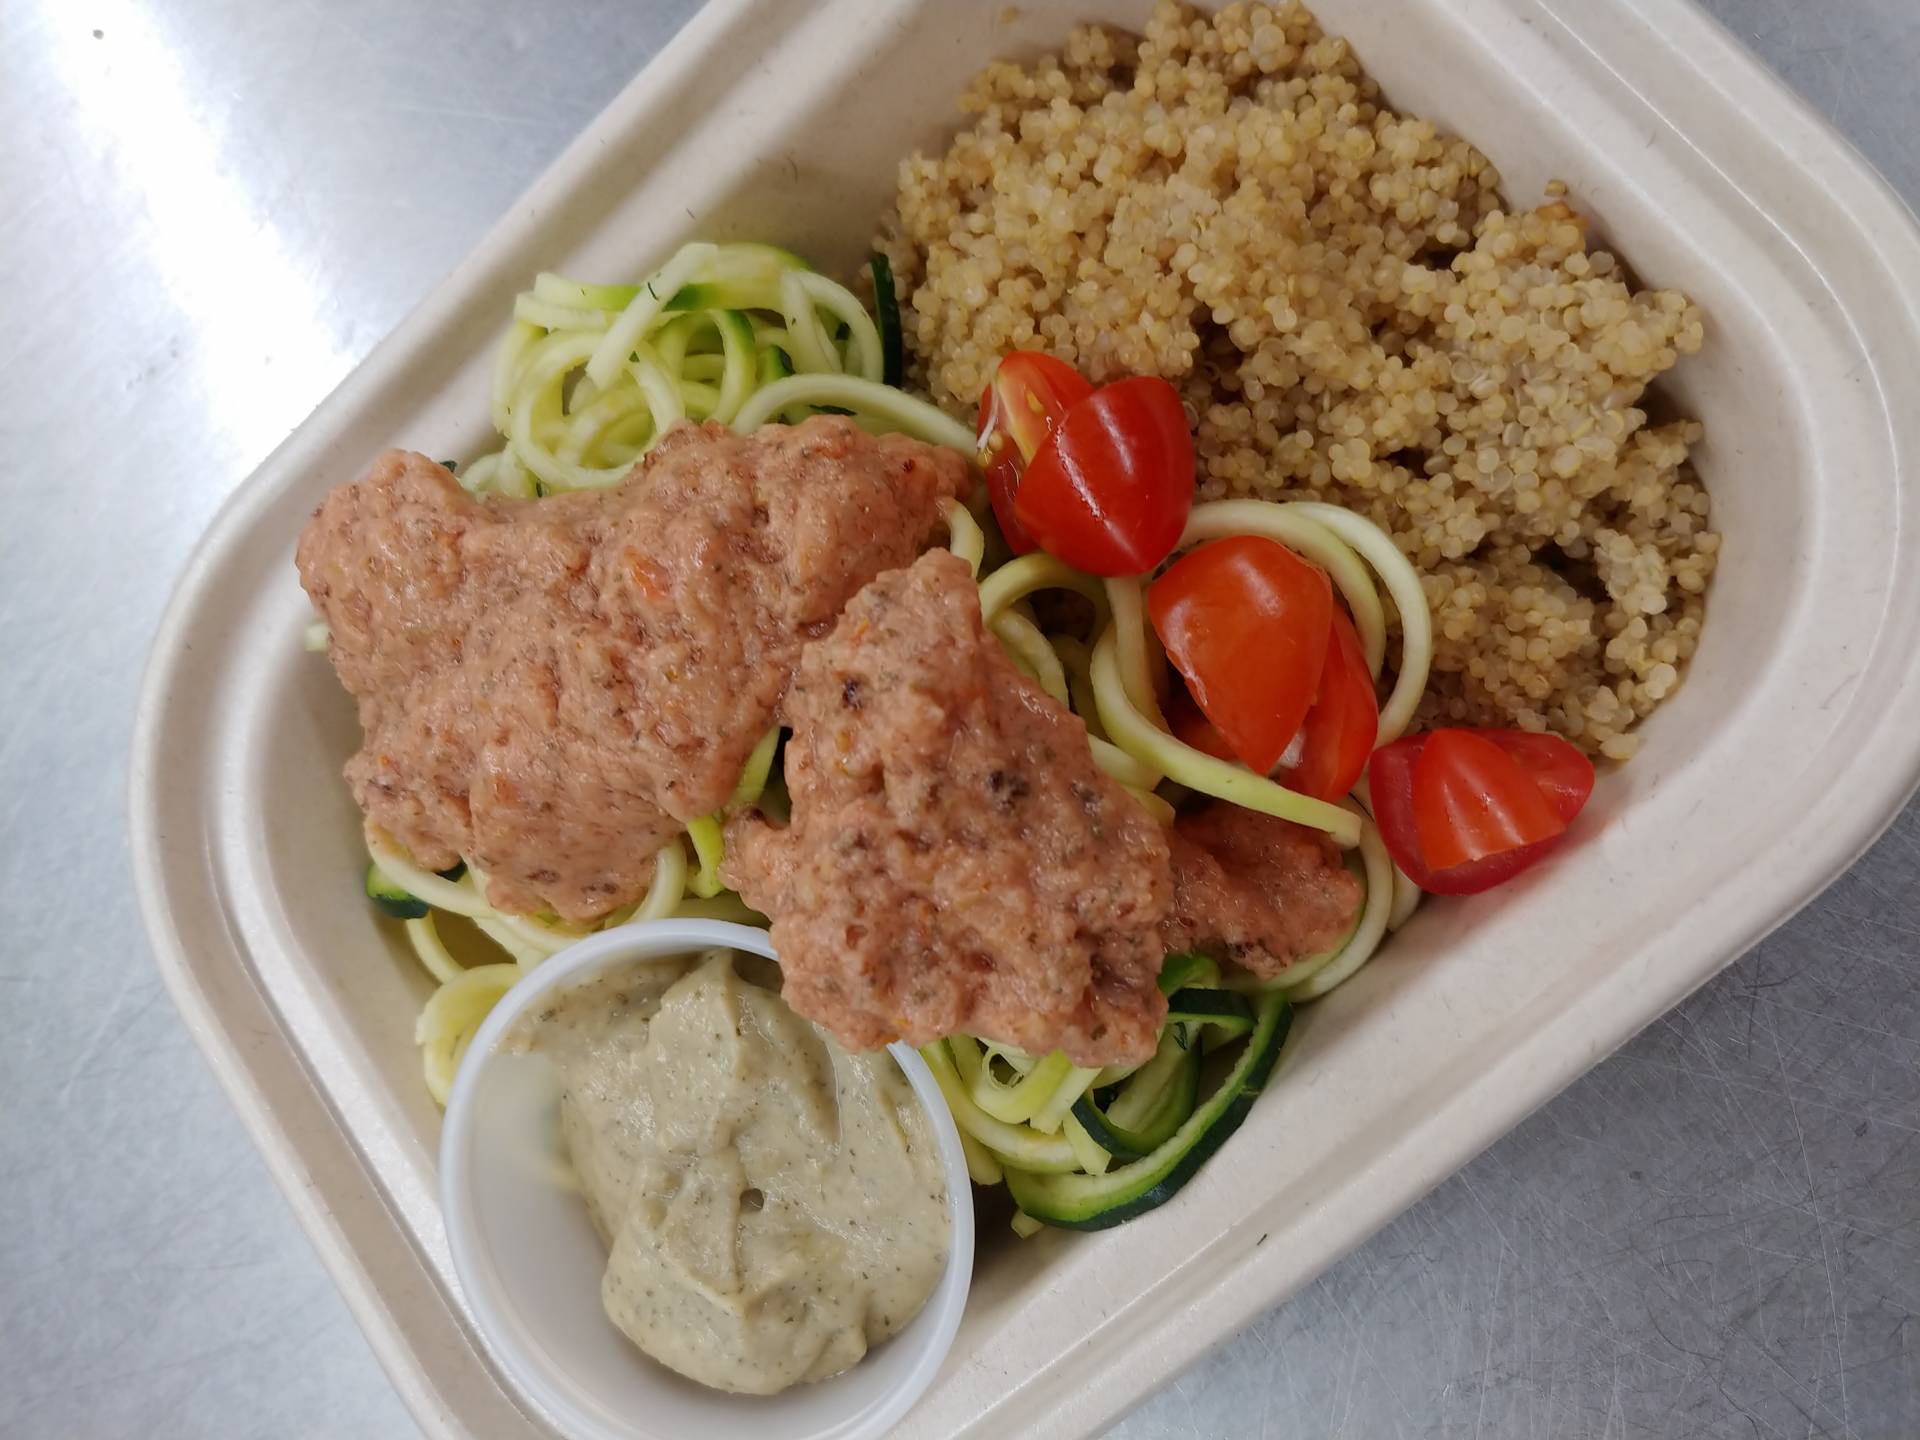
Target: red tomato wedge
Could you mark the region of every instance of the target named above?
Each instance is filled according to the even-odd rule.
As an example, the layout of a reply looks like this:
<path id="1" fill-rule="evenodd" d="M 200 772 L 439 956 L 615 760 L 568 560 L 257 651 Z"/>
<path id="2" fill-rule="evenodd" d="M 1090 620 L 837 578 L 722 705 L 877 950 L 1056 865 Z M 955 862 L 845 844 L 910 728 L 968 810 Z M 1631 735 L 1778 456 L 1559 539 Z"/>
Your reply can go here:
<path id="1" fill-rule="evenodd" d="M 1422 890 L 1462 896 L 1487 890 L 1526 870 L 1550 853 L 1591 795 L 1595 777 L 1591 762 L 1568 742 L 1553 736 L 1499 729 L 1447 730 L 1408 737 L 1375 751 L 1367 768 L 1375 818 L 1392 858 Z M 1436 845 L 1442 857 L 1468 853 L 1502 832 L 1511 840 L 1546 829 L 1548 834 L 1452 864 L 1433 864 L 1424 842 L 1439 828 L 1447 798 L 1460 798 L 1459 835 Z M 1547 818 L 1520 794 L 1515 781 L 1530 785 Z M 1488 750 L 1507 760 L 1505 768 L 1492 762 Z"/>
<path id="2" fill-rule="evenodd" d="M 1186 680 L 1200 711 L 1216 726 L 1239 759 L 1261 775 L 1273 770 L 1302 724 L 1316 696 L 1329 651 L 1334 605 L 1327 575 L 1275 541 L 1256 536 L 1234 536 L 1204 544 L 1181 558 L 1149 586 L 1146 609 L 1171 663 Z"/>
<path id="3" fill-rule="evenodd" d="M 1299 732 L 1300 752 L 1297 761 L 1279 766 L 1273 777 L 1293 790 L 1333 802 L 1347 795 L 1364 771 L 1378 735 L 1378 699 L 1359 636 L 1344 610 L 1335 605 L 1329 645 L 1316 696 Z"/>
<path id="4" fill-rule="evenodd" d="M 1167 720 L 1174 736 L 1192 748 L 1224 761 L 1233 762 L 1239 758 L 1218 728 L 1203 714 L 1184 686 L 1176 688 L 1168 703 Z"/>
<path id="5" fill-rule="evenodd" d="M 1467 730 L 1444 729 L 1432 734 L 1412 770 L 1414 817 L 1422 858 L 1434 870 L 1445 870 L 1551 839 L 1567 828 L 1530 776 L 1498 745 Z"/>
<path id="6" fill-rule="evenodd" d="M 1105 385 L 1070 407 L 1030 461 L 1014 495 L 1014 516 L 1020 528 L 1045 550 L 1074 567 L 1103 577 L 1148 573 L 1170 554 L 1184 527 L 1194 491 L 1194 450 L 1186 413 L 1173 386 L 1155 377 L 1135 377 Z"/>
<path id="7" fill-rule="evenodd" d="M 1592 762 L 1574 746 L 1556 736 L 1518 730 L 1502 729 L 1477 732 L 1498 746 L 1530 776 L 1565 823 L 1571 824 L 1590 796 L 1595 783 L 1595 771 Z"/>
<path id="8" fill-rule="evenodd" d="M 981 397 L 977 437 L 978 461 L 986 477 L 993 508 L 1005 539 L 1016 556 L 1037 548 L 1037 542 L 1022 529 L 1014 514 L 1014 500 L 1026 467 L 1070 408 L 1094 392 L 1091 384 L 1067 363 L 1045 353 L 1021 351 L 1004 356 Z"/>

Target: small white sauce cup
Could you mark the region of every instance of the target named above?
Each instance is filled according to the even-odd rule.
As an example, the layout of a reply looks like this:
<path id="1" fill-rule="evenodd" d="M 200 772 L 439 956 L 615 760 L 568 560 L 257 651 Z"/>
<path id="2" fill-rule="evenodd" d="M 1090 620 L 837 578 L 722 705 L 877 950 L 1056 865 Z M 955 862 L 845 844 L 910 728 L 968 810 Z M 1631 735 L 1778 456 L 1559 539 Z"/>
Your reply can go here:
<path id="1" fill-rule="evenodd" d="M 971 1193 L 957 1129 L 923 1060 L 903 1043 L 890 1047 L 926 1110 L 945 1173 L 951 1234 L 947 1269 L 917 1318 L 844 1374 L 769 1397 L 736 1396 L 700 1386 L 646 1357 L 606 1318 L 599 1293 L 607 1256 L 578 1193 L 570 1188 L 557 1118 L 559 1082 L 551 1063 L 536 1055 L 504 1053 L 500 1042 L 513 1026 L 559 991 L 636 962 L 722 947 L 773 958 L 767 933 L 752 927 L 700 919 L 630 924 L 583 940 L 548 960 L 510 991 L 478 1031 L 460 1068 L 445 1118 L 440 1153 L 441 1202 L 454 1267 L 484 1344 L 504 1373 L 571 1440 L 879 1440 L 928 1387 L 950 1348 L 969 1291 L 974 1243 Z"/>

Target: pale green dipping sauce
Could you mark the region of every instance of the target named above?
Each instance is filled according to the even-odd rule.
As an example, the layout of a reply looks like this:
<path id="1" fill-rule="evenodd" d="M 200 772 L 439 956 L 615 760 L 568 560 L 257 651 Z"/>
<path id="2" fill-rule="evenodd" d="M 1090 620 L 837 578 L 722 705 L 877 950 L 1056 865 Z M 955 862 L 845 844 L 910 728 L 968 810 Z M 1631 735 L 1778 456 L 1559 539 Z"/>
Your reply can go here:
<path id="1" fill-rule="evenodd" d="M 887 1053 L 851 1055 L 787 1008 L 774 991 L 778 970 L 756 957 L 713 951 L 694 958 L 639 963 L 564 993 L 521 1025 L 518 1042 L 550 1059 L 562 1077 L 561 1130 L 594 1224 L 610 1251 L 601 1297 L 612 1321 L 645 1353 L 702 1384 L 737 1393 L 766 1394 L 842 1372 L 916 1316 L 944 1271 L 950 1239 L 945 1181 L 927 1117 L 904 1075 Z"/>

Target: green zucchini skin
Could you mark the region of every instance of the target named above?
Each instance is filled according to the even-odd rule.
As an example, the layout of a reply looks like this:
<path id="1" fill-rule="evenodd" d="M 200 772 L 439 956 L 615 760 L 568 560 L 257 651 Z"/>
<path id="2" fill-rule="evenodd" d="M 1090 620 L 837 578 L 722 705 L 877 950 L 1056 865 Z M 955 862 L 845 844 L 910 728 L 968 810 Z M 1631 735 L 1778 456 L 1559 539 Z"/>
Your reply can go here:
<path id="1" fill-rule="evenodd" d="M 1198 978 L 1210 973 L 1218 975 L 1217 963 L 1199 951 L 1172 952 L 1165 957 L 1158 979 L 1158 986 L 1163 994 L 1172 995 L 1186 988 Z"/>
<path id="2" fill-rule="evenodd" d="M 1079 1097 L 1071 1112 L 1097 1144 L 1122 1162 L 1143 1158 L 1171 1139 L 1196 1107 L 1201 1059 L 1196 1051 L 1183 1054 L 1178 1068 L 1144 1124 L 1131 1129 L 1112 1120 L 1104 1107 L 1098 1105 L 1090 1094 Z"/>
<path id="3" fill-rule="evenodd" d="M 371 860 L 364 875 L 364 888 L 366 896 L 386 915 L 403 920 L 423 918 L 429 913 L 429 905 L 387 878 Z"/>
<path id="4" fill-rule="evenodd" d="M 777 289 L 780 271 L 812 269 L 805 260 L 792 252 L 767 244 L 743 242 L 730 247 L 728 272 L 687 283 L 666 300 L 663 308 L 670 313 L 702 309 L 749 309 L 778 307 L 769 303 Z"/>
<path id="5" fill-rule="evenodd" d="M 1076 1101 L 1072 1113 L 1096 1143 L 1123 1162 L 1143 1158 L 1171 1139 L 1195 1108 L 1198 1094 L 1199 1054 L 1193 1042 L 1201 1027 L 1210 1025 L 1228 1036 L 1245 1035 L 1253 1029 L 1255 1014 L 1252 1003 L 1237 993 L 1209 988 L 1175 988 L 1170 1002 L 1167 1023 L 1181 1052 L 1188 1051 L 1167 1090 L 1139 1125 L 1127 1125 L 1116 1120 L 1090 1093 Z M 1187 980 L 1205 980 L 1217 973 L 1213 961 L 1193 951 L 1166 957 L 1160 983 L 1183 987 Z"/>
<path id="6" fill-rule="evenodd" d="M 794 373 L 791 363 L 785 353 L 775 346 L 769 346 L 760 354 L 759 371 L 760 384 L 767 384 Z"/>
<path id="7" fill-rule="evenodd" d="M 768 298 L 758 291 L 736 282 L 689 282 L 673 294 L 663 307 L 667 312 L 681 312 L 705 309 L 731 310 L 762 307 Z"/>
<path id="8" fill-rule="evenodd" d="M 883 364 L 883 383 L 897 388 L 904 383 L 904 349 L 901 319 L 890 262 L 884 254 L 875 253 L 870 257 L 869 264 L 874 296 L 875 321 L 881 341 Z"/>
<path id="9" fill-rule="evenodd" d="M 1015 1203 L 1028 1215 L 1056 1227 L 1090 1231 L 1110 1228 L 1157 1208 L 1175 1196 L 1243 1122 L 1271 1074 L 1291 1026 L 1293 1010 L 1283 995 L 1270 994 L 1261 996 L 1255 1026 L 1246 1051 L 1215 1095 L 1193 1113 L 1213 1112 L 1196 1134 L 1183 1142 L 1178 1134 L 1146 1157 L 1109 1170 L 1105 1175 L 1033 1175 L 1009 1167 L 1004 1176 Z"/>
<path id="10" fill-rule="evenodd" d="M 1254 1006 L 1244 995 L 1223 989 L 1187 988 L 1176 992 L 1169 1001 L 1169 1019 L 1197 1023 L 1210 1023 L 1221 1021 L 1245 1020 L 1250 1028 L 1255 1017 Z"/>
<path id="11" fill-rule="evenodd" d="M 1172 1026 L 1176 1042 L 1184 1049 L 1196 1044 L 1203 1029 L 1211 1025 L 1223 1039 L 1248 1034 L 1254 1027 L 1255 1013 L 1252 1004 L 1241 994 L 1231 991 L 1207 988 L 1187 988 L 1177 992 L 1170 998 L 1167 1024 Z"/>

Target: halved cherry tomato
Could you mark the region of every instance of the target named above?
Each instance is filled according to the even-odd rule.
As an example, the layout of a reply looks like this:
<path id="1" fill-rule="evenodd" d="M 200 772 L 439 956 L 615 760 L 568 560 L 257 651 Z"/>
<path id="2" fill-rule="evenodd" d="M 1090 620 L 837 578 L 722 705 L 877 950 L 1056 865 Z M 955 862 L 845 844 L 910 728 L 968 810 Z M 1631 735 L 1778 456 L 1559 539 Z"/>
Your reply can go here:
<path id="1" fill-rule="evenodd" d="M 1485 729 L 1469 731 L 1441 730 L 1406 738 L 1374 751 L 1367 769 L 1374 815 L 1388 849 L 1397 864 L 1420 888 L 1435 893 L 1459 895 L 1478 893 L 1506 881 L 1540 861 L 1556 847 L 1592 792 L 1594 777 L 1592 763 L 1573 746 L 1556 737 L 1509 730 Z M 1422 845 L 1420 764 L 1429 747 L 1441 736 L 1462 736 L 1487 743 L 1514 763 L 1504 775 L 1500 790 L 1508 796 L 1515 773 L 1529 780 L 1561 829 L 1547 837 L 1451 865 L 1432 866 Z M 1432 774 L 1459 748 L 1448 741 L 1427 773 Z M 1468 749 L 1469 758 L 1484 762 L 1484 752 Z M 1469 785 L 1468 779 L 1455 776 L 1455 784 Z M 1526 808 L 1536 826 L 1539 814 Z"/>
<path id="2" fill-rule="evenodd" d="M 1378 699 L 1360 640 L 1344 609 L 1334 606 L 1330 641 L 1316 696 L 1299 734 L 1299 759 L 1276 769 L 1273 777 L 1290 788 L 1331 802 L 1347 795 L 1364 771 L 1378 735 Z"/>
<path id="3" fill-rule="evenodd" d="M 1037 542 L 1018 524 L 1013 502 L 1026 467 L 1069 409 L 1094 391 L 1092 385 L 1067 363 L 1043 352 L 1020 351 L 1004 356 L 981 397 L 977 435 L 978 461 L 986 477 L 993 508 L 1003 534 L 1014 554 L 1023 554 L 1037 548 Z"/>
<path id="4" fill-rule="evenodd" d="M 1273 540 L 1244 534 L 1210 542 L 1182 557 L 1149 587 L 1148 614 L 1173 666 L 1184 676 L 1198 706 L 1245 764 L 1264 775 L 1278 763 L 1313 703 L 1328 654 L 1334 606 L 1327 574 Z"/>
<path id="5" fill-rule="evenodd" d="M 1079 569 L 1104 577 L 1149 573 L 1171 552 L 1185 525 L 1194 490 L 1194 448 L 1187 418 L 1177 392 L 1164 379 L 1136 376 L 1105 385 L 1071 407 L 1028 464 L 1015 494 L 1014 513 L 1019 526 L 1048 552 Z"/>
<path id="6" fill-rule="evenodd" d="M 1423 860 L 1435 870 L 1444 870 L 1554 838 L 1567 828 L 1532 778 L 1496 744 L 1467 730 L 1443 729 L 1431 735 L 1413 769 L 1414 818 Z"/>
<path id="7" fill-rule="evenodd" d="M 1592 762 L 1574 746 L 1556 736 L 1512 729 L 1497 729 L 1477 732 L 1497 745 L 1531 777 L 1564 822 L 1570 825 L 1590 796 L 1595 783 L 1595 771 Z"/>
<path id="8" fill-rule="evenodd" d="M 1205 715 L 1183 685 L 1176 686 L 1167 706 L 1167 720 L 1174 736 L 1189 746 L 1215 758 L 1231 762 L 1239 758 L 1218 728 Z"/>

